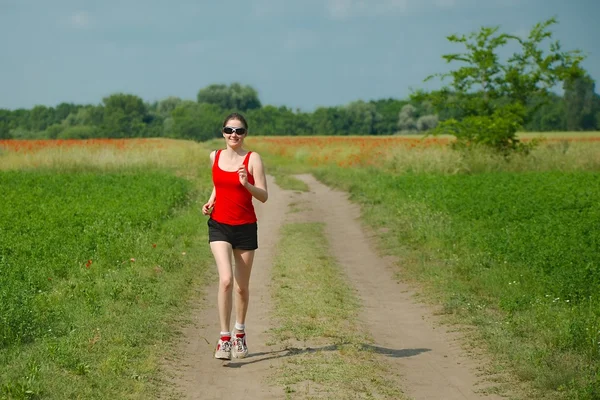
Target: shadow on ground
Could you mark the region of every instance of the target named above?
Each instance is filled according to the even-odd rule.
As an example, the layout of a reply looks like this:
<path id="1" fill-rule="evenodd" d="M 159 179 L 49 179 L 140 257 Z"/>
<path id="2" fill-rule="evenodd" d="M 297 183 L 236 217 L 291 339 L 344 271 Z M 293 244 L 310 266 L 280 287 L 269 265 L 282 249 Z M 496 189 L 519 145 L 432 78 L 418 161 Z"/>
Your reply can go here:
<path id="1" fill-rule="evenodd" d="M 305 347 L 303 348 L 291 347 L 276 351 L 267 352 L 251 353 L 248 358 L 228 361 L 223 363 L 223 367 L 234 368 L 240 368 L 246 365 L 264 361 L 302 354 L 308 354 L 323 351 L 338 351 L 343 344 L 331 345 L 319 347 Z M 423 353 L 431 351 L 431 349 L 424 348 L 406 349 L 392 349 L 369 344 L 362 344 L 357 347 L 362 351 L 368 351 L 394 358 L 402 358 L 413 357 Z"/>

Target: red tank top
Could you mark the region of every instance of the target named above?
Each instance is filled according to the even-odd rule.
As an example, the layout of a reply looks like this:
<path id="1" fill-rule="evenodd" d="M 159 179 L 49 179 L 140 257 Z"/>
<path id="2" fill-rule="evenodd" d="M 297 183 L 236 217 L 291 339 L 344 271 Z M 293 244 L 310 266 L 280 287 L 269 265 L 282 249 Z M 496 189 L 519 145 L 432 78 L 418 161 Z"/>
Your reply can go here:
<path id="1" fill-rule="evenodd" d="M 236 225 L 247 224 L 257 222 L 255 211 L 253 206 L 251 193 L 241 185 L 237 171 L 225 171 L 219 168 L 218 164 L 221 150 L 217 150 L 212 168 L 212 173 L 213 181 L 216 191 L 215 204 L 211 216 L 211 218 L 218 222 L 231 225 Z M 248 152 L 244 159 L 243 164 L 248 171 L 248 163 L 251 152 Z M 255 183 L 253 175 L 248 172 L 248 181 L 251 185 Z"/>

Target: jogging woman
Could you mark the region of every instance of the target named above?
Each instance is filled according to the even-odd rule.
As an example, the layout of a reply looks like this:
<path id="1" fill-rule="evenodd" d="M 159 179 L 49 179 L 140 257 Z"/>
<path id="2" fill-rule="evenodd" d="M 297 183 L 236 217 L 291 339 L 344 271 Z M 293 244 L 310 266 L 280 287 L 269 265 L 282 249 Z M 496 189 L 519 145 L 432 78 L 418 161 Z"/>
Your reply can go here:
<path id="1" fill-rule="evenodd" d="M 209 243 L 217 266 L 219 278 L 218 297 L 218 308 L 220 323 L 220 334 L 215 353 L 215 359 L 245 358 L 248 354 L 245 326 L 245 322 L 249 301 L 249 283 L 255 251 L 258 247 L 258 232 L 257 219 L 253 205 L 253 197 L 264 203 L 268 198 L 267 184 L 262 160 L 258 153 L 248 151 L 243 148 L 244 139 L 248 133 L 248 125 L 242 114 L 232 113 L 226 117 L 223 123 L 222 132 L 226 145 L 225 149 L 211 152 L 212 173 L 214 188 L 208 201 L 202 208 L 203 215 L 210 215 L 208 222 Z M 233 289 L 235 289 L 235 324 L 233 333 L 230 328 L 233 300 Z"/>

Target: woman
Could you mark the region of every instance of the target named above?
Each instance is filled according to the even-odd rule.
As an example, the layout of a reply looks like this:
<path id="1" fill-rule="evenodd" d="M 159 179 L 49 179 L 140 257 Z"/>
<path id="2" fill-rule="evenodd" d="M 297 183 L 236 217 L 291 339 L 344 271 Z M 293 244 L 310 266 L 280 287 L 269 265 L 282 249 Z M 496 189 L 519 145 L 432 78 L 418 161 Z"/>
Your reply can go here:
<path id="1" fill-rule="evenodd" d="M 216 262 L 219 276 L 218 307 L 221 330 L 214 357 L 220 359 L 243 358 L 248 354 L 245 329 L 245 321 L 249 300 L 249 282 L 255 251 L 258 247 L 257 228 L 257 220 L 252 201 L 254 197 L 264 203 L 268 198 L 267 184 L 263 164 L 259 154 L 245 150 L 242 145 L 248 132 L 248 125 L 244 117 L 236 112 L 226 117 L 223 124 L 222 132 L 227 149 L 212 151 L 210 157 L 212 163 L 213 189 L 211 196 L 202 209 L 203 215 L 210 215 L 208 222 L 210 247 Z M 236 319 L 234 332 L 229 331 L 232 309 L 232 294 L 235 286 Z M 235 269 L 232 262 L 232 255 L 235 262 Z"/>

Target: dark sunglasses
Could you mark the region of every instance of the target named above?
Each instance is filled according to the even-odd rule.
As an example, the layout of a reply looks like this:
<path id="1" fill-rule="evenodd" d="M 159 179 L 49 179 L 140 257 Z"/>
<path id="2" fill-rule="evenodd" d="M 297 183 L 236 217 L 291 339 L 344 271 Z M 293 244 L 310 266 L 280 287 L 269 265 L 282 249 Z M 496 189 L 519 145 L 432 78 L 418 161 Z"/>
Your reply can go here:
<path id="1" fill-rule="evenodd" d="M 227 127 L 223 127 L 223 132 L 226 134 L 231 134 L 235 132 L 238 136 L 242 136 L 246 134 L 247 133 L 246 128 L 242 127 L 238 128 L 229 127 L 225 126 Z"/>

